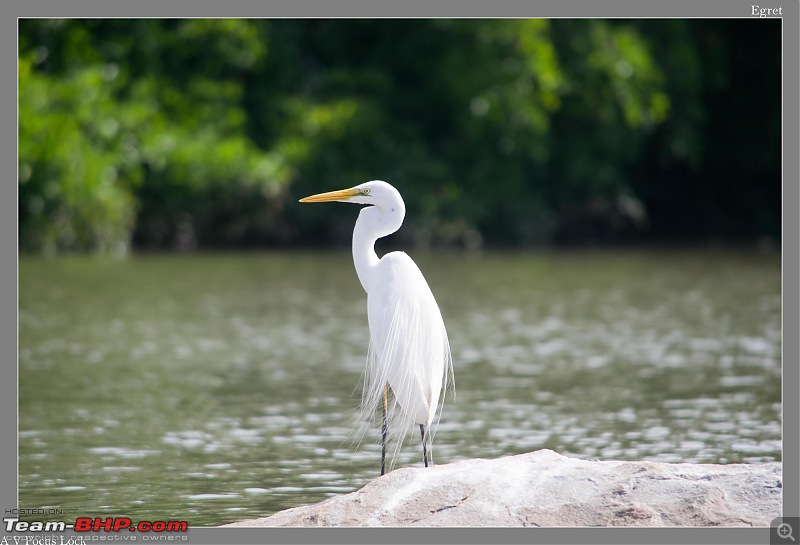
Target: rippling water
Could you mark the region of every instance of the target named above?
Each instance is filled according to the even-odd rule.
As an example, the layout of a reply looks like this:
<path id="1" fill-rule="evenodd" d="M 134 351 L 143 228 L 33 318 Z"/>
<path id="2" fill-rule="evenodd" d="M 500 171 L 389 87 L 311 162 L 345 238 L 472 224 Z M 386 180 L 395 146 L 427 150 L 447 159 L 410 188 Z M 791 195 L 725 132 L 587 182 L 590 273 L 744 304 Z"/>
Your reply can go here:
<path id="1" fill-rule="evenodd" d="M 138 520 L 187 520 L 194 526 L 212 525 L 264 515 L 359 488 L 377 476 L 380 458 L 377 427 L 358 448 L 349 441 L 367 345 L 366 302 L 348 253 L 269 253 L 136 257 L 128 260 L 22 258 L 19 267 L 19 495 L 21 508 L 59 507 L 70 521 L 78 516 L 122 515 Z M 454 255 L 414 254 L 442 306 L 454 355 L 457 397 L 448 396 L 432 453 L 435 463 L 519 453 L 545 448 L 584 458 L 726 463 L 781 460 L 781 323 L 780 256 L 700 251 Z M 410 433 L 397 465 L 421 465 L 419 437 Z"/>

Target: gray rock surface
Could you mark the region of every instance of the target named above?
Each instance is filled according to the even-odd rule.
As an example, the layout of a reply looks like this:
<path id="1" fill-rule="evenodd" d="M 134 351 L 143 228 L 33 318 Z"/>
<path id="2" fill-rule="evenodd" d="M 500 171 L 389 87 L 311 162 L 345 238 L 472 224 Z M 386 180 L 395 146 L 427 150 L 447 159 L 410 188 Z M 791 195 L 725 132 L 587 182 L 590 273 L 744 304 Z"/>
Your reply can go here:
<path id="1" fill-rule="evenodd" d="M 492 460 L 476 459 L 427 468 L 400 468 L 379 478 L 357 491 L 328 499 L 319 503 L 285 510 L 265 518 L 244 521 L 228 525 L 242 527 L 419 526 L 423 527 L 622 526 L 766 526 L 781 513 L 782 475 L 780 463 L 720 465 L 626 461 L 590 461 L 566 457 L 549 450 L 540 451 Z"/>

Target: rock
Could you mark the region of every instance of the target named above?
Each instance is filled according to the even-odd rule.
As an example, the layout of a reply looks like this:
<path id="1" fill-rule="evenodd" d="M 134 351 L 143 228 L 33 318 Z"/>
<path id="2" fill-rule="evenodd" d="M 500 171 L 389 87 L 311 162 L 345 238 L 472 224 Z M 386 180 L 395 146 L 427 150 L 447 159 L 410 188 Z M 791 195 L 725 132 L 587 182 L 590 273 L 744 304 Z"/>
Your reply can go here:
<path id="1" fill-rule="evenodd" d="M 781 515 L 782 475 L 780 463 L 722 465 L 625 461 L 590 461 L 566 457 L 549 450 L 491 460 L 475 459 L 427 468 L 400 468 L 379 478 L 357 491 L 328 499 L 319 503 L 285 510 L 271 516 L 227 525 L 237 527 L 418 526 L 422 527 L 621 526 L 769 526 L 772 519 Z"/>

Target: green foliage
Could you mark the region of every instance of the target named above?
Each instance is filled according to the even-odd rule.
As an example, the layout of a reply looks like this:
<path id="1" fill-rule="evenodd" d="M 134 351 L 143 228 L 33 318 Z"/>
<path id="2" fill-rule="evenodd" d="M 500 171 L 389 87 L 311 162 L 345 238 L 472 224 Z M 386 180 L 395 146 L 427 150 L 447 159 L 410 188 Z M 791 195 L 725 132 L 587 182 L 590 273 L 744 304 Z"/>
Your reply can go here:
<path id="1" fill-rule="evenodd" d="M 322 48 L 328 43 L 342 43 L 343 26 L 327 22 L 311 26 L 305 40 L 306 56 L 324 62 L 326 69 L 314 72 L 313 87 L 303 93 L 313 99 L 357 100 L 361 106 L 343 130 L 346 137 L 320 142 L 298 173 L 298 193 L 313 192 L 320 188 L 320 180 L 335 180 L 328 185 L 344 185 L 381 177 L 396 183 L 418 216 L 404 232 L 417 241 L 433 240 L 468 244 L 478 233 L 496 243 L 541 243 L 554 239 L 561 207 L 600 195 L 610 199 L 632 192 L 626 169 L 637 160 L 645 139 L 669 114 L 669 100 L 664 90 L 662 73 L 654 63 L 648 44 L 632 27 L 603 21 L 490 20 L 444 21 L 385 21 L 361 22 L 357 32 L 350 26 L 347 31 L 362 38 L 361 47 L 354 45 L 332 53 Z M 336 212 L 324 214 L 329 223 L 316 230 L 345 242 L 347 231 Z M 282 35 L 288 25 L 296 31 L 295 21 L 273 24 L 273 35 Z M 298 211 L 299 222 L 321 213 Z"/>
<path id="2" fill-rule="evenodd" d="M 69 250 L 124 251 L 131 241 L 137 213 L 145 241 L 169 245 L 178 223 L 187 216 L 205 225 L 216 213 L 208 206 L 222 193 L 233 192 L 257 199 L 276 195 L 287 181 L 289 170 L 277 154 L 262 153 L 245 133 L 246 115 L 242 105 L 241 71 L 259 62 L 267 49 L 255 27 L 245 21 L 216 20 L 112 22 L 113 30 L 96 21 L 36 21 L 25 21 L 21 28 L 20 81 L 20 247 L 48 251 Z M 48 60 L 51 49 L 58 57 Z M 163 223 L 165 234 L 157 231 Z"/>
<path id="3" fill-rule="evenodd" d="M 727 106 L 741 108 L 764 82 L 777 104 L 780 64 L 760 61 L 752 50 L 779 53 L 780 28 L 762 21 L 596 20 L 50 20 L 20 21 L 19 76 L 19 179 L 20 245 L 22 249 L 118 251 L 132 243 L 142 247 L 257 245 L 302 241 L 346 243 L 350 236 L 353 210 L 296 205 L 297 196 L 383 178 L 397 186 L 408 202 L 410 220 L 399 236 L 420 244 L 530 244 L 597 239 L 645 225 L 641 211 L 648 210 L 652 235 L 780 234 L 779 108 L 766 115 L 742 115 L 746 126 L 732 126 L 720 96 L 734 95 Z M 674 216 L 669 207 L 690 201 L 691 214 Z M 737 153 L 726 153 L 710 143 L 721 140 Z M 766 131 L 769 136 L 755 141 L 745 135 Z M 728 186 L 718 181 L 727 176 L 740 176 Z"/>
<path id="4" fill-rule="evenodd" d="M 65 77 L 57 79 L 32 71 L 33 59 L 24 55 L 19 62 L 20 88 L 25 91 L 20 94 L 19 133 L 19 210 L 21 226 L 21 247 L 50 251 L 75 248 L 108 251 L 116 249 L 126 240 L 133 226 L 133 189 L 142 179 L 131 146 L 132 125 L 127 115 L 118 111 L 110 92 L 109 80 L 115 76 L 112 70 L 94 66 L 77 69 Z"/>

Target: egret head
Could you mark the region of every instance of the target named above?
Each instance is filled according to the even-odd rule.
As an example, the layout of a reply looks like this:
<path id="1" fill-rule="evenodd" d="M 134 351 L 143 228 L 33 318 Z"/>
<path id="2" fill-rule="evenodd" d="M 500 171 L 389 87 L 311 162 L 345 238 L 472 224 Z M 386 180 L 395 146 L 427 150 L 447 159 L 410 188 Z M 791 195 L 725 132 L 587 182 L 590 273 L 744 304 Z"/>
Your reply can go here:
<path id="1" fill-rule="evenodd" d="M 300 199 L 300 202 L 351 202 L 359 204 L 367 204 L 378 207 L 382 213 L 399 217 L 401 223 L 406 212 L 406 207 L 400 192 L 386 182 L 379 180 L 373 180 L 347 189 L 343 189 L 321 193 Z"/>
<path id="2" fill-rule="evenodd" d="M 374 180 L 347 189 L 318 194 L 303 198 L 299 202 L 328 202 L 332 201 L 356 203 L 370 205 L 360 211 L 354 232 L 354 238 L 358 234 L 372 237 L 373 242 L 378 238 L 386 236 L 398 230 L 402 224 L 405 214 L 405 206 L 399 192 L 392 186 L 384 181 Z"/>
<path id="3" fill-rule="evenodd" d="M 318 194 L 303 198 L 298 202 L 329 202 L 333 201 L 354 203 L 372 205 L 381 208 L 404 208 L 402 199 L 398 191 L 392 186 L 384 181 L 374 180 L 346 189 Z"/>

